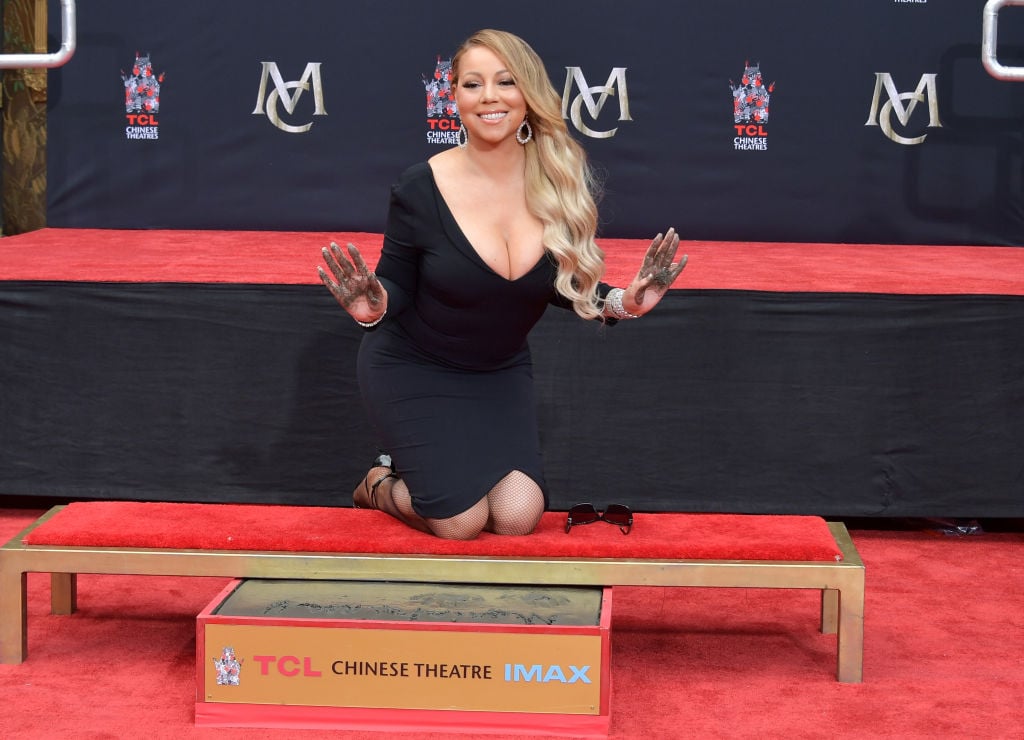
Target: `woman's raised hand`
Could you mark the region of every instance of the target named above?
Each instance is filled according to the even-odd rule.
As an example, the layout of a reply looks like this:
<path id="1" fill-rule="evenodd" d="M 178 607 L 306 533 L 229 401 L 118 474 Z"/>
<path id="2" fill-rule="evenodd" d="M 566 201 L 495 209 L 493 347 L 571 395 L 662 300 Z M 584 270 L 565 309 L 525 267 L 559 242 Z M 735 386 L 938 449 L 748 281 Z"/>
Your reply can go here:
<path id="1" fill-rule="evenodd" d="M 683 255 L 678 262 L 674 263 L 680 240 L 674 228 L 669 228 L 665 235 L 659 234 L 654 238 L 645 255 L 641 268 L 623 296 L 624 307 L 628 312 L 641 315 L 651 310 L 660 300 L 681 273 L 687 262 L 687 255 Z"/>
<path id="2" fill-rule="evenodd" d="M 338 302 L 357 322 L 372 323 L 382 317 L 387 308 L 387 293 L 374 274 L 368 268 L 357 248 L 351 244 L 347 244 L 348 258 L 336 243 L 332 242 L 329 247 L 323 247 L 322 254 L 325 262 L 333 275 L 333 280 L 321 266 L 317 267 L 320 278 Z"/>

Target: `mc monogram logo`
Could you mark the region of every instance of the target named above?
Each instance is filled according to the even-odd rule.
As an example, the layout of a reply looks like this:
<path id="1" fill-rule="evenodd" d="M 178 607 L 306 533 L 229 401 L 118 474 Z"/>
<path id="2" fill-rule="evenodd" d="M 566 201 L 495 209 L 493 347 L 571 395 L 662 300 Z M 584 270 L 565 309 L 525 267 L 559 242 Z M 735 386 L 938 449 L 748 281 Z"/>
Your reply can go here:
<path id="1" fill-rule="evenodd" d="M 324 106 L 323 91 L 320 70 L 321 62 L 311 62 L 307 64 L 301 78 L 297 81 L 285 82 L 276 63 L 264 61 L 262 65 L 262 73 L 256 106 L 252 114 L 257 115 L 266 115 L 269 121 L 280 130 L 290 133 L 304 133 L 310 130 L 312 122 L 302 125 L 289 125 L 281 120 L 278 106 L 282 105 L 289 115 L 294 114 L 297 105 L 303 93 L 312 89 L 314 97 L 314 115 L 327 115 Z M 273 90 L 267 93 L 268 77 L 273 83 Z"/>
<path id="2" fill-rule="evenodd" d="M 890 140 L 903 145 L 916 145 L 926 141 L 926 133 L 916 137 L 905 137 L 898 134 L 893 130 L 892 119 L 893 112 L 902 127 L 906 127 L 918 103 L 924 103 L 927 99 L 929 115 L 928 127 L 937 128 L 942 126 L 939 116 L 936 89 L 936 74 L 923 74 L 914 93 L 899 93 L 890 73 L 876 73 L 876 80 L 871 108 L 866 126 L 878 125 Z M 888 97 L 887 101 L 880 105 L 881 96 L 883 89 Z M 910 101 L 904 108 L 903 101 Z"/>
<path id="3" fill-rule="evenodd" d="M 616 133 L 618 128 L 602 131 L 597 131 L 587 126 L 583 120 L 581 109 L 584 105 L 591 120 L 596 121 L 609 97 L 614 97 L 618 92 L 619 108 L 619 121 L 632 121 L 629 109 L 629 99 L 626 81 L 626 68 L 613 68 L 604 86 L 590 86 L 584 76 L 581 67 L 568 67 L 562 101 L 562 115 L 571 121 L 577 130 L 589 137 L 599 139 L 612 138 Z M 579 92 L 574 99 L 571 96 L 574 83 Z M 594 94 L 600 95 L 595 99 Z"/>

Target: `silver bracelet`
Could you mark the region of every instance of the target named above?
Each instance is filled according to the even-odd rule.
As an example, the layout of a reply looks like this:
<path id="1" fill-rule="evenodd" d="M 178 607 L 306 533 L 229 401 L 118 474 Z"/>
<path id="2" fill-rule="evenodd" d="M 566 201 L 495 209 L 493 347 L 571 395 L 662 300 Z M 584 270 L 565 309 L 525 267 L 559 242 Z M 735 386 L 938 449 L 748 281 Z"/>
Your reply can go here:
<path id="1" fill-rule="evenodd" d="M 358 325 L 364 328 L 371 328 L 375 326 L 381 322 L 386 315 L 387 311 L 385 308 L 385 311 L 376 319 L 371 322 L 364 322 L 354 319 Z"/>
<path id="2" fill-rule="evenodd" d="M 605 304 L 610 310 L 614 317 L 621 320 L 641 318 L 640 316 L 629 312 L 623 307 L 623 296 L 625 292 L 623 288 L 612 288 L 608 293 L 605 299 Z"/>

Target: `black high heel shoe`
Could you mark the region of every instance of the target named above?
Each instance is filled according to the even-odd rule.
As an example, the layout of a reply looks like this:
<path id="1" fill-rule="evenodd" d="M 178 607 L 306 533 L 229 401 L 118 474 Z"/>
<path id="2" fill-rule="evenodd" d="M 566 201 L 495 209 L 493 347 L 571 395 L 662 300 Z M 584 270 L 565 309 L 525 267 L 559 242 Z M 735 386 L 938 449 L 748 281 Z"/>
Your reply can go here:
<path id="1" fill-rule="evenodd" d="M 377 479 L 374 483 L 370 484 L 368 477 L 364 478 L 364 487 L 371 509 L 378 509 L 376 498 L 377 489 L 382 482 L 390 478 L 399 478 L 394 469 L 391 456 L 386 453 L 380 453 L 373 461 L 370 469 L 383 467 L 389 471 Z M 357 504 L 353 501 L 353 508 L 362 508 Z"/>

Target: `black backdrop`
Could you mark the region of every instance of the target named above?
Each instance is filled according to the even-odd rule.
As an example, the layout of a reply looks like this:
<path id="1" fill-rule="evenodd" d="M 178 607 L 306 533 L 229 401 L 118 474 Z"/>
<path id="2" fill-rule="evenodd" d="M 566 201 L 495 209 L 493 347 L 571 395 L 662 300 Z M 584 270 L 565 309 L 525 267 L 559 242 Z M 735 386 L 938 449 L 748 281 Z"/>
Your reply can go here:
<path id="1" fill-rule="evenodd" d="M 871 516 L 1019 517 L 1024 513 L 1024 302 L 1019 297 L 798 294 L 688 290 L 671 292 L 651 317 L 605 329 L 558 310 L 547 311 L 532 337 L 546 473 L 556 509 L 582 500 L 627 502 L 638 509 Z M 361 332 L 317 286 L 127 284 L 0 282 L 0 414 L 0 480 L 3 492 L 39 496 L 347 505 L 375 450 L 354 380 L 354 356 Z"/>
<path id="2" fill-rule="evenodd" d="M 126 0 L 92 0 L 79 4 L 78 51 L 67 66 L 50 72 L 48 224 L 57 227 L 200 228 L 381 231 L 386 187 L 404 167 L 437 151 L 427 131 L 449 123 L 427 115 L 424 81 L 470 31 L 490 25 L 527 37 L 544 59 L 573 126 L 613 136 L 578 135 L 606 176 L 603 236 L 644 237 L 672 223 L 688 238 L 714 240 L 1020 245 L 1024 236 L 1024 84 L 995 81 L 980 62 L 983 0 L 929 0 L 925 2 L 802 0 L 671 3 L 654 0 L 524 0 L 507 4 L 457 0 L 440 5 L 392 0 L 232 0 L 143 3 Z M 142 124 L 127 119 L 122 73 L 130 77 L 136 53 L 150 56 L 154 76 L 162 76 L 158 112 Z M 770 85 L 769 118 L 737 136 L 730 83 L 739 84 L 747 62 L 760 65 L 765 92 Z M 1024 65 L 1024 8 L 1004 8 L 1000 15 L 998 59 L 1006 65 Z M 285 126 L 310 127 L 303 133 L 286 132 L 271 123 L 274 116 Z M 51 23 L 59 23 L 58 3 L 50 0 Z M 126 138 L 130 122 L 138 135 L 158 138 Z"/>

